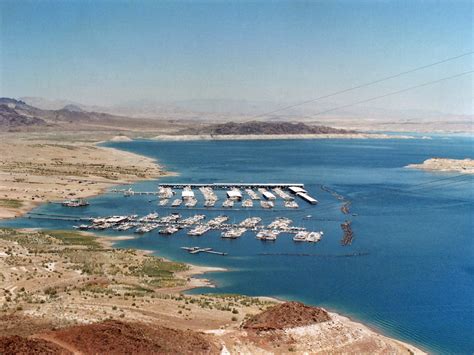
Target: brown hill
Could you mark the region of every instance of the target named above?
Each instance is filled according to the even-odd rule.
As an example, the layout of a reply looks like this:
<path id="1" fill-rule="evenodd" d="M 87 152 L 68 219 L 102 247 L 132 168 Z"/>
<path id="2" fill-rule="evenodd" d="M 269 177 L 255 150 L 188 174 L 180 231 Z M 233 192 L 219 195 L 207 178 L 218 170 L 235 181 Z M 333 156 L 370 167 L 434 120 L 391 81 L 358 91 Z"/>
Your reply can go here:
<path id="1" fill-rule="evenodd" d="M 259 331 L 278 330 L 303 326 L 329 321 L 330 317 L 326 311 L 320 308 L 305 305 L 299 302 L 287 302 L 274 306 L 259 314 L 253 316 L 243 323 L 242 327 L 245 329 Z"/>
<path id="2" fill-rule="evenodd" d="M 127 323 L 114 320 L 93 324 L 75 326 L 37 335 L 37 337 L 59 344 L 77 353 L 90 354 L 218 354 L 219 350 L 217 346 L 209 341 L 204 335 L 193 331 L 173 329 L 160 326 L 154 326 L 141 323 Z"/>
<path id="3" fill-rule="evenodd" d="M 191 135 L 265 135 L 320 134 L 340 134 L 357 133 L 354 131 L 340 129 L 324 126 L 311 126 L 303 123 L 281 122 L 250 121 L 239 123 L 233 122 L 218 124 L 207 125 L 202 127 L 194 127 L 185 129 L 178 132 L 178 134 Z"/>
<path id="4" fill-rule="evenodd" d="M 72 352 L 68 351 L 60 346 L 51 342 L 42 339 L 26 338 L 19 336 L 7 336 L 3 337 L 0 337 L 0 354 L 59 354 L 63 355 L 68 354 L 72 354 Z"/>

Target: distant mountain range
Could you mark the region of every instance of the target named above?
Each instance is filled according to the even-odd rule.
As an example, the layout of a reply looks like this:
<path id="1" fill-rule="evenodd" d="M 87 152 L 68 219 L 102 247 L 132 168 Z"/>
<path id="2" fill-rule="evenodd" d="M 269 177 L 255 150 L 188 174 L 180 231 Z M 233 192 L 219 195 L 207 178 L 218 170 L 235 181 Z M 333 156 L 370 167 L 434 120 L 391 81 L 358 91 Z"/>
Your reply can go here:
<path id="1" fill-rule="evenodd" d="M 77 105 L 71 104 L 66 104 L 63 108 L 55 110 L 45 109 L 38 108 L 29 104 L 22 100 L 18 100 L 10 98 L 0 98 L 0 126 L 4 127 L 8 130 L 20 130 L 24 128 L 31 129 L 35 127 L 38 129 L 55 128 L 70 126 L 73 127 L 93 123 L 106 125 L 112 121 L 129 119 L 99 112 L 91 112 L 85 111 Z"/>
<path id="2" fill-rule="evenodd" d="M 146 100 L 131 101 L 110 107 L 90 106 L 66 100 L 48 100 L 36 97 L 25 97 L 21 99 L 0 98 L 0 126 L 3 130 L 64 129 L 74 130 L 107 129 L 145 131 L 165 131 L 172 134 L 191 127 L 194 132 L 202 131 L 205 123 L 207 132 L 214 130 L 241 131 L 248 128 L 253 131 L 291 130 L 295 127 L 285 126 L 288 122 L 305 122 L 309 127 L 320 126 L 360 130 L 427 132 L 473 132 L 473 115 L 452 115 L 433 112 L 409 110 L 399 111 L 359 107 L 357 112 L 340 110 L 329 115 L 316 115 L 316 113 L 335 106 L 328 103 L 309 104 L 273 113 L 271 112 L 282 107 L 281 103 L 264 101 L 228 100 L 188 100 L 169 103 Z M 275 125 L 271 128 L 263 125 L 258 126 L 254 122 L 249 126 L 249 121 L 280 122 L 282 126 Z M 227 122 L 232 123 L 224 126 L 212 126 L 209 124 L 222 124 Z M 248 124 L 237 127 L 236 124 L 243 122 Z M 264 111 L 270 114 L 261 115 Z M 301 131 L 308 131 L 305 127 Z"/>
<path id="3" fill-rule="evenodd" d="M 108 113 L 113 115 L 142 118 L 161 118 L 165 115 L 173 117 L 182 117 L 196 120 L 243 119 L 248 120 L 254 117 L 263 120 L 279 120 L 284 121 L 293 120 L 304 121 L 319 118 L 360 118 L 401 120 L 410 119 L 436 119 L 448 116 L 453 116 L 434 111 L 401 109 L 388 109 L 373 107 L 356 106 L 331 112 L 322 115 L 318 113 L 338 107 L 338 103 L 325 101 L 311 102 L 276 112 L 272 112 L 298 103 L 296 102 L 288 102 L 224 99 L 201 99 L 170 101 L 149 100 L 149 99 L 125 101 L 119 104 L 110 106 L 102 106 L 86 105 L 72 101 L 64 100 L 50 100 L 38 97 L 22 97 L 21 100 L 32 106 L 46 110 L 58 110 L 71 105 L 84 111 Z"/>
<path id="4" fill-rule="evenodd" d="M 60 109 L 43 109 L 32 106 L 24 101 L 10 98 L 0 98 L 0 126 L 12 131 L 38 129 L 36 130 L 54 129 L 83 130 L 98 129 L 121 129 L 130 130 L 131 128 L 160 130 L 164 128 L 162 120 L 133 118 L 92 111 L 86 111 L 85 107 L 72 103 L 68 103 Z M 253 134 L 251 135 L 282 134 L 352 133 L 354 132 L 320 125 L 308 125 L 303 123 L 285 122 L 264 122 L 255 120 L 244 122 L 231 122 L 219 124 L 206 124 L 189 122 L 183 126 L 173 121 L 168 121 L 170 128 L 167 133 L 182 134 L 240 135 Z"/>

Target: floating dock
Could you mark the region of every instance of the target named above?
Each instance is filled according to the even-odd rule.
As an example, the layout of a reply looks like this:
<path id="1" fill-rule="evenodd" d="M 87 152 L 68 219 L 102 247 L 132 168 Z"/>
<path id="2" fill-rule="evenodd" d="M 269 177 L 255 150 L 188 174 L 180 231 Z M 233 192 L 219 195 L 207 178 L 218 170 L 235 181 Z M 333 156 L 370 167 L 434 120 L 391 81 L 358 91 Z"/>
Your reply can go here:
<path id="1" fill-rule="evenodd" d="M 172 183 L 168 184 L 166 183 L 162 183 L 158 185 L 161 187 L 166 187 L 170 188 L 181 189 L 186 187 L 195 188 L 205 187 L 209 187 L 217 189 L 223 189 L 235 187 L 240 188 L 286 188 L 295 187 L 304 188 L 304 184 L 298 183 L 207 183 L 209 184 L 201 183 L 196 184 L 188 183 Z"/>
<path id="2" fill-rule="evenodd" d="M 190 208 L 194 208 L 198 202 L 193 189 L 199 189 L 204 197 L 204 208 L 214 207 L 218 199 L 213 190 L 225 190 L 227 199 L 222 205 L 225 208 L 233 208 L 233 201 L 239 201 L 243 200 L 242 190 L 245 191 L 251 200 L 260 200 L 259 192 L 263 198 L 260 204 L 263 209 L 270 209 L 276 206 L 274 202 L 279 198 L 284 200 L 283 206 L 287 208 L 299 208 L 298 204 L 293 196 L 299 197 L 308 203 L 315 205 L 319 201 L 309 195 L 302 183 L 245 183 L 241 182 L 239 183 L 163 183 L 158 185 L 157 191 L 153 192 L 142 191 L 136 192 L 131 189 L 125 190 L 111 190 L 114 192 L 122 192 L 125 196 L 142 195 L 159 195 L 160 200 L 168 199 L 175 194 L 174 189 L 181 189 L 181 199 L 186 207 Z M 171 203 L 171 207 L 178 207 L 180 203 L 178 198 Z M 243 207 L 247 208 L 252 207 L 253 203 L 246 201 Z M 161 206 L 167 205 L 168 201 L 159 202 Z"/>
<path id="3" fill-rule="evenodd" d="M 308 193 L 299 192 L 295 194 L 304 200 L 309 203 L 314 205 L 318 203 L 318 201 L 312 197 L 307 194 Z"/>
<path id="4" fill-rule="evenodd" d="M 202 252 L 212 254 L 225 256 L 229 254 L 224 252 L 215 251 L 211 248 L 192 247 L 182 247 L 180 248 L 187 251 L 191 254 L 197 254 Z"/>

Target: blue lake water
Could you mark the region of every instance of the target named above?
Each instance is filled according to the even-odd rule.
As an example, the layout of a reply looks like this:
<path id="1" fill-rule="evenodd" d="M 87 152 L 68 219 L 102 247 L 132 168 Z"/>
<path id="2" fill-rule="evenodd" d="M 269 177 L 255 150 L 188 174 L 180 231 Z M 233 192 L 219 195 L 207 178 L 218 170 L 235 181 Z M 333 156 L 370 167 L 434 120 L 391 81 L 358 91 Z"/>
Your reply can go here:
<path id="1" fill-rule="evenodd" d="M 120 242 L 119 246 L 153 250 L 159 255 L 181 261 L 229 268 L 229 272 L 206 274 L 218 287 L 214 289 L 196 289 L 194 293 L 209 292 L 275 296 L 323 306 L 352 317 L 380 330 L 386 334 L 412 343 L 432 352 L 470 353 L 474 352 L 474 307 L 473 178 L 453 173 L 433 173 L 403 168 L 407 164 L 420 162 L 431 157 L 474 158 L 474 139 L 467 137 L 435 137 L 431 140 L 306 140 L 161 142 L 141 140 L 131 142 L 109 143 L 105 145 L 155 158 L 169 170 L 177 172 L 180 176 L 163 178 L 159 182 L 301 182 L 321 203 L 313 207 L 300 200 L 300 210 L 291 211 L 278 206 L 273 212 L 259 209 L 225 211 L 233 222 L 256 214 L 268 222 L 279 216 L 286 216 L 294 220 L 294 224 L 325 232 L 322 242 L 315 244 L 294 243 L 289 235 L 281 235 L 275 243 L 259 242 L 250 231 L 237 240 L 222 240 L 217 232 L 210 232 L 201 237 L 188 237 L 184 231 L 169 237 L 159 236 L 157 230 L 134 239 Z M 57 204 L 47 204 L 35 209 L 39 213 L 85 216 L 158 212 L 162 215 L 176 210 L 158 207 L 155 197 L 136 196 L 125 198 L 118 194 L 108 193 L 92 199 L 89 208 L 69 209 Z M 2 222 L 3 225 L 63 229 L 79 222 L 21 218 Z M 180 246 L 203 246 L 230 253 L 225 257 L 207 254 L 191 255 L 181 250 Z M 346 219 L 352 220 L 355 237 L 351 246 L 340 245 L 342 234 L 340 223 Z M 326 185 L 352 201 L 351 212 L 355 216 L 342 214 L 340 201 L 320 188 Z M 208 210 L 191 211 L 183 207 L 178 210 L 184 216 L 203 212 L 210 218 L 224 212 Z M 157 181 L 148 181 L 132 185 L 135 190 L 156 190 Z M 132 233 L 107 231 L 100 234 L 121 235 Z"/>

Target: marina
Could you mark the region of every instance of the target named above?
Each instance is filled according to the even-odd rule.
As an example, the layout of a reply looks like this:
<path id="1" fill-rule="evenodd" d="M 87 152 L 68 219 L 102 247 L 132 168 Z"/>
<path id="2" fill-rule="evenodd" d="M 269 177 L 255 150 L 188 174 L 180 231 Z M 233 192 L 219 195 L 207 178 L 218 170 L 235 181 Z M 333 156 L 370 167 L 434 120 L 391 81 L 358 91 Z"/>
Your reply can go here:
<path id="1" fill-rule="evenodd" d="M 303 227 L 294 226 L 291 219 L 284 217 L 277 217 L 266 226 L 262 224 L 262 217 L 249 217 L 244 219 L 239 222 L 228 223 L 229 217 L 225 215 L 220 215 L 206 221 L 206 215 L 202 214 L 193 215 L 183 218 L 179 213 L 172 213 L 167 215 L 161 216 L 156 212 L 152 212 L 142 217 L 136 215 L 114 216 L 99 217 L 86 219 L 81 220 L 88 220 L 91 224 L 82 224 L 74 226 L 75 229 L 84 230 L 94 230 L 103 231 L 109 229 L 120 231 L 125 231 L 133 229 L 135 234 L 143 234 L 152 232 L 158 228 L 158 235 L 171 235 L 176 233 L 183 229 L 188 229 L 186 236 L 202 236 L 208 232 L 213 230 L 220 231 L 221 238 L 226 239 L 236 239 L 241 237 L 245 232 L 250 231 L 254 232 L 257 239 L 265 241 L 276 241 L 277 237 L 282 233 L 294 235 L 293 241 L 298 242 L 317 242 L 321 239 L 323 232 L 318 232 L 308 231 Z"/>
<path id="2" fill-rule="evenodd" d="M 220 191 L 224 192 L 225 198 L 221 206 L 224 208 L 235 208 L 235 201 L 242 201 L 240 205 L 243 208 L 250 208 L 254 207 L 253 201 L 260 201 L 260 207 L 264 209 L 273 209 L 278 204 L 285 208 L 292 209 L 298 209 L 299 205 L 295 200 L 299 198 L 310 204 L 317 204 L 318 200 L 308 194 L 307 190 L 304 189 L 304 184 L 296 183 L 289 184 L 285 183 L 216 183 L 204 184 L 177 183 L 173 184 L 159 184 L 156 192 L 150 191 L 135 191 L 131 189 L 115 189 L 111 192 L 122 193 L 126 197 L 146 195 L 157 195 L 160 200 L 158 206 L 167 206 L 171 198 L 176 195 L 180 194 L 181 198 L 174 199 L 171 204 L 171 208 L 177 208 L 184 204 L 185 208 L 195 208 L 200 202 L 194 190 L 198 190 L 203 198 L 202 206 L 206 208 L 214 208 L 219 198 L 216 192 Z"/>
<path id="3" fill-rule="evenodd" d="M 169 177 L 167 182 L 245 181 L 250 178 L 249 168 L 228 157 L 236 152 L 249 157 L 251 166 L 259 166 L 252 176 L 255 181 L 269 181 L 280 177 L 290 182 L 300 180 L 309 194 L 321 202 L 312 206 L 287 189 L 283 189 L 300 205 L 299 209 L 279 209 L 284 200 L 271 188 L 277 199 L 274 209 L 262 210 L 257 199 L 253 208 L 243 210 L 239 201 L 230 209 L 221 209 L 227 189 L 213 189 L 219 199 L 213 208 L 204 208 L 203 194 L 195 190 L 198 203 L 194 209 L 172 208 L 170 203 L 181 195 L 178 189 L 165 208 L 146 201 L 154 196 L 132 196 L 125 198 L 119 193 L 87 198 L 91 205 L 84 208 L 68 208 L 52 203 L 41 206 L 28 215 L 9 222 L 8 226 L 68 230 L 73 225 L 90 225 L 89 218 L 110 215 L 145 215 L 156 210 L 160 219 L 172 212 L 179 212 L 184 218 L 199 213 L 208 215 L 201 223 L 208 223 L 219 215 L 229 216 L 220 230 L 213 229 L 200 237 L 187 237 L 187 228 L 169 236 L 159 235 L 160 228 L 144 234 L 133 234 L 136 226 L 123 233 L 110 228 L 97 234 L 108 236 L 135 235 L 134 239 L 119 241 L 119 247 L 151 250 L 165 258 L 238 270 L 252 269 L 252 272 L 231 272 L 207 276 L 218 285 L 214 292 L 270 294 L 279 295 L 284 287 L 290 297 L 306 299 L 317 304 L 322 299 L 335 299 L 335 304 L 359 312 L 374 325 L 388 330 L 393 323 L 414 331 L 424 338 L 451 340 L 455 346 L 441 349 L 447 352 L 454 349 L 461 353 L 473 348 L 456 346 L 470 335 L 458 329 L 459 313 L 442 312 L 432 317 L 424 311 L 427 298 L 432 300 L 435 307 L 452 302 L 456 304 L 469 304 L 470 285 L 468 274 L 459 271 L 459 266 L 469 267 L 468 249 L 463 248 L 463 263 L 458 263 L 459 252 L 452 242 L 468 244 L 470 224 L 457 219 L 460 233 L 453 233 L 446 212 L 467 213 L 465 205 L 453 207 L 453 197 L 467 203 L 472 203 L 472 189 L 441 188 L 436 194 L 426 192 L 414 198 L 406 194 L 384 193 L 383 199 L 362 200 L 365 194 L 379 194 L 383 188 L 400 189 L 399 178 L 410 178 L 405 182 L 408 188 L 431 180 L 421 174 L 410 176 L 405 169 L 397 169 L 417 159 L 424 160 L 423 154 L 436 156 L 445 151 L 437 147 L 444 145 L 452 155 L 468 156 L 468 152 L 447 140 L 423 140 L 427 150 L 402 149 L 390 140 L 334 143 L 322 141 L 270 142 L 271 149 L 254 154 L 260 147 L 257 143 L 220 142 L 178 143 L 146 142 L 130 143 L 130 151 L 147 154 L 175 170 L 182 166 L 181 177 Z M 255 231 L 249 230 L 238 240 L 226 240 L 219 237 L 227 224 L 238 224 L 247 217 L 260 216 L 266 226 L 279 216 L 291 218 L 295 226 L 304 227 L 309 231 L 325 231 L 319 243 L 292 241 L 296 233 L 279 235 L 276 241 L 263 241 L 255 238 L 261 227 Z M 402 153 L 403 158 L 396 160 L 384 160 L 377 156 L 357 161 L 356 153 L 385 152 L 388 148 L 397 154 Z M 319 182 L 353 201 L 350 214 L 340 213 L 342 202 L 321 189 Z M 396 274 L 406 292 L 401 303 L 399 294 L 380 293 L 381 287 L 390 287 Z M 229 258 L 207 253 L 189 254 L 182 246 L 212 247 L 216 251 L 229 252 Z M 351 245 L 341 246 L 343 231 L 340 224 L 351 219 L 354 236 Z M 156 191 L 162 180 L 119 187 L 139 191 Z M 449 283 L 445 286 L 425 279 L 425 274 L 433 270 Z M 356 160 L 364 173 L 359 179 L 348 173 Z M 358 302 L 357 296 L 364 294 L 377 314 L 365 313 L 367 302 Z M 447 320 L 434 332 L 426 331 L 440 316 Z M 399 256 L 411 251 L 414 245 L 420 248 L 420 253 L 411 254 L 407 263 Z M 454 292 L 456 284 L 466 285 L 465 293 Z M 418 320 L 405 316 L 408 305 L 410 314 L 420 314 Z M 390 269 L 367 267 L 371 265 L 390 264 Z M 356 275 L 364 275 L 364 283 L 353 282 Z M 342 256 L 363 253 L 364 258 L 348 258 Z M 300 157 L 291 153 L 293 148 L 306 153 Z M 113 143 L 114 148 L 128 147 L 128 143 Z M 219 161 L 211 176 L 208 167 L 215 164 L 215 160 Z M 415 291 L 409 289 L 414 282 L 422 286 Z M 373 216 L 383 214 L 383 223 L 379 223 Z M 401 202 L 410 206 L 409 213 L 401 208 Z M 245 189 L 240 188 L 245 200 L 249 197 Z M 449 254 L 440 264 L 439 255 Z M 275 167 L 274 161 L 282 161 L 281 166 Z M 447 207 L 430 209 L 435 204 Z M 307 256 L 316 254 L 334 257 Z M 387 303 L 394 307 L 387 310 Z M 277 274 L 285 277 L 271 277 Z"/>

